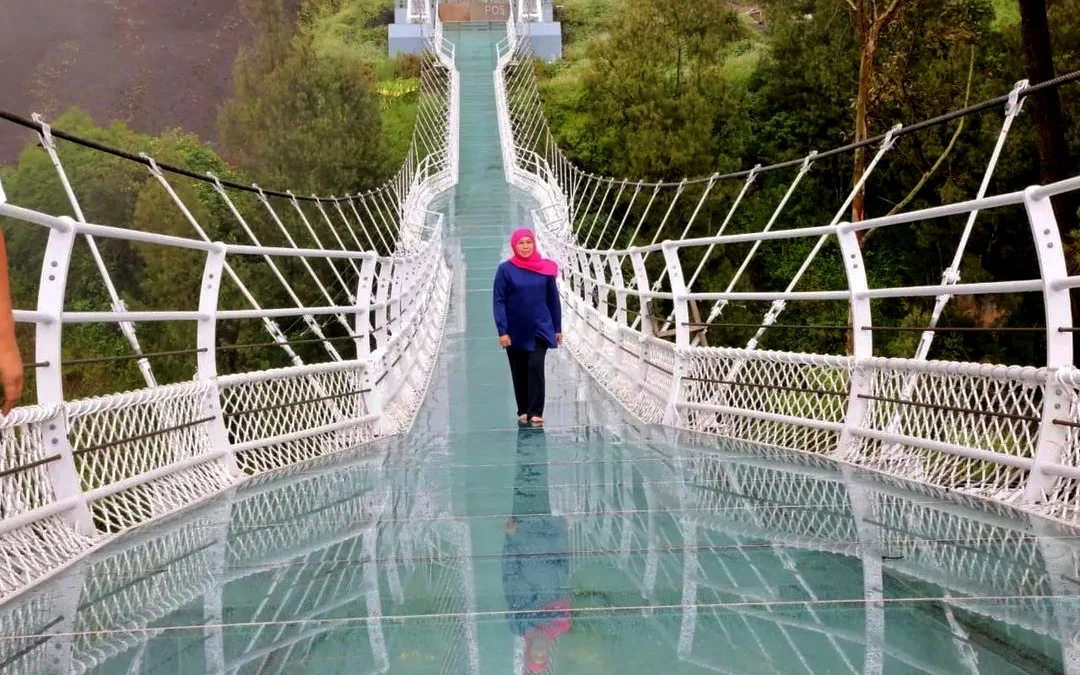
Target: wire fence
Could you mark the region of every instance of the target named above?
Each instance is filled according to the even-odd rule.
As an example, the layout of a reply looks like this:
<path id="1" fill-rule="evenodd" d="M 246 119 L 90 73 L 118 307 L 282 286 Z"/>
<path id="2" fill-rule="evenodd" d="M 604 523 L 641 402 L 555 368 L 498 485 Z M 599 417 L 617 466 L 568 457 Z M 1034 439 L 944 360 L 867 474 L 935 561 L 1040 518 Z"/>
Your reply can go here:
<path id="1" fill-rule="evenodd" d="M 495 77 L 506 179 L 534 199 L 533 220 L 542 249 L 560 263 L 562 296 L 569 309 L 568 344 L 584 366 L 633 413 L 642 419 L 751 442 L 827 455 L 858 465 L 1008 503 L 1072 522 L 1080 517 L 1080 453 L 1073 423 L 1077 411 L 1070 292 L 1080 281 L 1066 270 L 1065 246 L 1050 199 L 1080 189 L 1080 178 L 993 195 L 989 189 L 1025 99 L 1038 91 L 1075 82 L 1078 72 L 1033 87 L 1020 81 L 1008 95 L 910 126 L 898 125 L 882 136 L 791 161 L 730 174 L 662 183 L 594 176 L 581 171 L 564 155 L 547 125 L 525 26 L 510 22 Z M 848 222 L 855 195 L 891 160 L 898 142 L 958 119 L 1002 111 L 977 191 L 970 199 Z M 913 230 L 937 232 L 955 243 L 939 283 L 896 284 L 888 256 L 868 254 L 862 241 Z M 861 147 L 873 147 L 867 169 L 857 184 L 844 189 L 836 205 L 821 195 L 821 219 L 791 210 L 792 196 L 815 185 L 806 178 L 816 162 Z M 1035 363 L 1016 366 L 931 359 L 940 335 L 995 335 L 1034 343 Z M 1016 248 L 1028 258 L 1014 262 L 1005 278 L 960 281 L 967 255 L 980 255 L 1001 223 L 1024 223 Z M 990 309 L 1004 304 L 1030 306 L 1030 325 L 957 325 L 944 322 L 950 307 Z M 917 324 L 896 321 L 908 314 Z"/>
<path id="2" fill-rule="evenodd" d="M 52 166 L 55 212 L 21 206 L 16 192 L 0 200 L 0 215 L 16 251 L 11 265 L 38 265 L 38 286 L 16 293 L 16 315 L 24 352 L 31 351 L 31 404 L 16 409 L 0 423 L 0 598 L 15 593 L 108 537 L 195 503 L 250 476 L 359 445 L 408 429 L 422 400 L 441 339 L 449 299 L 450 271 L 443 250 L 443 216 L 430 210 L 435 199 L 456 183 L 458 80 L 452 53 L 429 26 L 419 86 L 417 121 L 405 163 L 385 185 L 349 196 L 299 196 L 194 171 L 55 130 L 39 116 L 27 119 L 4 112 L 0 118 L 37 132 L 42 159 Z M 99 223 L 93 214 L 102 197 L 83 172 L 69 168 L 77 151 L 108 155 L 117 171 L 139 176 L 143 229 Z"/>

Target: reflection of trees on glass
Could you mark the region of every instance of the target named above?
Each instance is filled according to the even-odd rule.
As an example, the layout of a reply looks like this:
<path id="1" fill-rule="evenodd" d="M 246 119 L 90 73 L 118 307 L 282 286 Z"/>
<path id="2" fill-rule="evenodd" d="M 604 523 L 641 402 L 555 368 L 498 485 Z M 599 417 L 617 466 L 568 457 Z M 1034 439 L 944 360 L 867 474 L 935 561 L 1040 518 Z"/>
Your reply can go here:
<path id="1" fill-rule="evenodd" d="M 518 431 L 516 455 L 517 469 L 514 482 L 513 515 L 506 525 L 503 564 L 503 584 L 508 606 L 508 621 L 511 631 L 524 640 L 524 663 L 527 673 L 548 672 L 558 638 L 570 629 L 569 597 L 570 591 L 570 561 L 567 526 L 564 518 L 552 515 L 549 492 L 546 438 L 542 429 L 524 428 Z"/>

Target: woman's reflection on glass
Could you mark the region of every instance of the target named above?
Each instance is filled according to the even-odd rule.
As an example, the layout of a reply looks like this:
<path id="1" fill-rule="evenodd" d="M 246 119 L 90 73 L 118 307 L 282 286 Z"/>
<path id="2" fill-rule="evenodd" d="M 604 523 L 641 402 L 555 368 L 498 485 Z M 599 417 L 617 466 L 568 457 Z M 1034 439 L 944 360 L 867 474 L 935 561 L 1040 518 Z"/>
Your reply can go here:
<path id="1" fill-rule="evenodd" d="M 523 428 L 518 431 L 516 454 L 517 469 L 514 486 L 512 518 L 507 522 L 503 561 L 503 584 L 509 611 L 508 619 L 511 630 L 524 640 L 524 663 L 527 673 L 548 672 L 558 638 L 570 629 L 571 623 L 569 608 L 570 586 L 570 560 L 566 519 L 551 514 L 549 491 L 546 436 L 541 428 Z"/>

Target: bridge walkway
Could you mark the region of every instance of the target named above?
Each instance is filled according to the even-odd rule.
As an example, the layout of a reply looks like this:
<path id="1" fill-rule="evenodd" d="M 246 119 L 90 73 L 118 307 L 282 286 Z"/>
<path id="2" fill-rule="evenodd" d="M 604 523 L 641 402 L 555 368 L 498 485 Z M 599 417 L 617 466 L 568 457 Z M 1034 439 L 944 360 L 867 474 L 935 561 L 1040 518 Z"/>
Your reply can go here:
<path id="1" fill-rule="evenodd" d="M 545 663 L 551 673 L 794 673 L 1062 673 L 1070 653 L 1054 637 L 1064 611 L 1076 616 L 1076 601 L 1061 598 L 1061 581 L 1026 519 L 958 505 L 955 499 L 853 475 L 827 462 L 634 425 L 561 349 L 550 357 L 548 422 L 542 431 L 517 427 L 506 360 L 497 346 L 491 318 L 490 287 L 512 229 L 528 221 L 528 203 L 504 182 L 494 104 L 495 26 L 446 28 L 455 43 L 462 87 L 460 184 L 444 203 L 456 276 L 448 324 L 426 402 L 409 434 L 252 481 L 212 502 L 123 537 L 20 600 L 17 610 L 34 617 L 35 602 L 69 599 L 69 617 L 46 629 L 48 650 L 5 652 L 12 672 L 179 673 L 518 673 Z"/>

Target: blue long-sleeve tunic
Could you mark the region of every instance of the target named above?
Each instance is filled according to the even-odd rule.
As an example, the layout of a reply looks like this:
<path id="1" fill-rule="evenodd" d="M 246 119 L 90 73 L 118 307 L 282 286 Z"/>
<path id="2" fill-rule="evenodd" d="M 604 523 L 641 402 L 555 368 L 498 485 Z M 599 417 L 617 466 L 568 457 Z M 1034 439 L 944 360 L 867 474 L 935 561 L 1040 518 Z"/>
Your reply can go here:
<path id="1" fill-rule="evenodd" d="M 500 265 L 496 274 L 493 293 L 493 306 L 495 323 L 499 335 L 509 335 L 512 348 L 528 351 L 535 351 L 537 339 L 543 340 L 549 348 L 557 347 L 555 333 L 562 333 L 561 316 L 561 306 L 555 278 L 519 268 L 507 261 Z"/>

